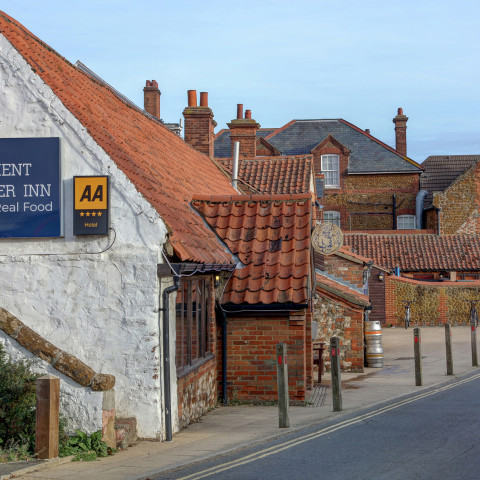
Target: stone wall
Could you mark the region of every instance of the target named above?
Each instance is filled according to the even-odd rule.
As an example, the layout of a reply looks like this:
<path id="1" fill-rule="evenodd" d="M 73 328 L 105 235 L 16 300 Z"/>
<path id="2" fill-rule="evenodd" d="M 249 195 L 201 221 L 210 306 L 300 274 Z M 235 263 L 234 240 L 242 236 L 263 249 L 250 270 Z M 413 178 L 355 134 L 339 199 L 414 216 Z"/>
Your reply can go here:
<path id="1" fill-rule="evenodd" d="M 331 362 L 329 354 L 330 339 L 334 336 L 340 338 L 341 366 L 342 370 L 356 372 L 363 372 L 364 364 L 364 350 L 363 309 L 358 309 L 341 302 L 321 296 L 315 300 L 315 308 L 314 319 L 318 324 L 318 332 L 315 341 L 321 342 L 325 342 L 324 363 L 326 370 L 330 369 Z"/>
<path id="2" fill-rule="evenodd" d="M 217 400 L 216 363 L 214 356 L 202 363 L 188 373 L 177 379 L 178 399 L 178 410 L 179 428 L 181 429 L 193 422 L 215 407 Z"/>
<path id="3" fill-rule="evenodd" d="M 432 325 L 443 325 L 447 323 L 455 325 L 469 325 L 470 300 L 480 299 L 480 282 L 425 282 L 399 277 L 387 276 L 386 281 L 386 324 L 394 326 L 404 326 L 405 302 L 411 300 L 411 325 L 427 326 Z"/>
<path id="4" fill-rule="evenodd" d="M 342 230 L 387 230 L 393 228 L 392 205 L 392 194 L 396 195 L 397 215 L 410 214 L 415 215 L 415 202 L 419 187 L 419 174 L 347 175 L 345 172 L 342 182 L 344 186 L 342 189 L 325 189 L 325 195 L 321 202 L 324 206 L 324 210 L 335 210 L 340 212 Z M 377 213 L 372 215 L 366 213 Z"/>
<path id="5" fill-rule="evenodd" d="M 479 189 L 478 180 L 480 176 L 480 164 L 476 163 L 460 176 L 456 179 L 454 183 L 441 193 L 434 194 L 433 205 L 441 209 L 440 218 L 440 234 L 453 234 L 461 232 L 464 233 L 478 233 L 475 231 L 469 231 L 464 224 L 468 224 L 471 220 L 471 216 L 476 216 L 478 212 Z M 474 224 L 476 227 L 477 221 L 475 218 Z"/>

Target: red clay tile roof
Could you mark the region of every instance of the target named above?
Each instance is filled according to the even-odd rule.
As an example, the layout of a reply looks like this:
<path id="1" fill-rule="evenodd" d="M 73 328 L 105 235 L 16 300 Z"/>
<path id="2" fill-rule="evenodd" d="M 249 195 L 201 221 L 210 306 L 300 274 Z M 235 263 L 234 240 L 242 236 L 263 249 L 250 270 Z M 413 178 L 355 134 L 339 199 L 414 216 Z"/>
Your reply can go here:
<path id="1" fill-rule="evenodd" d="M 480 235 L 444 235 L 440 236 L 428 234 L 412 235 L 376 235 L 349 233 L 344 235 L 344 243 L 352 248 L 354 252 L 372 259 L 376 265 L 392 270 L 398 265 L 402 271 L 476 271 L 480 270 Z"/>
<path id="2" fill-rule="evenodd" d="M 260 194 L 305 194 L 310 192 L 312 179 L 313 167 L 313 157 L 310 155 L 300 155 L 302 156 L 274 157 L 264 157 L 252 159 L 242 159 L 239 163 L 239 170 L 238 175 L 240 180 L 251 186 Z M 231 176 L 232 174 L 233 162 L 231 158 L 219 159 L 215 159 L 227 172 Z"/>
<path id="3" fill-rule="evenodd" d="M 189 204 L 193 194 L 205 194 L 214 192 L 218 194 L 236 194 L 225 176 L 209 158 L 190 147 L 180 138 L 158 122 L 124 102 L 106 86 L 96 81 L 76 68 L 9 16 L 0 11 L 0 31 L 58 97 L 66 108 L 81 122 L 91 136 L 133 183 L 137 189 L 157 211 L 171 230 L 170 240 L 175 251 L 182 261 L 193 261 L 203 263 L 231 263 L 231 257 L 220 244 L 215 236 L 192 209 Z"/>
<path id="4" fill-rule="evenodd" d="M 342 284 L 337 282 L 332 279 L 320 274 L 317 271 L 316 276 L 316 290 L 321 294 L 338 301 L 346 301 L 347 304 L 363 307 L 369 306 L 370 302 L 368 296 L 358 292 Z"/>
<path id="5" fill-rule="evenodd" d="M 311 198 L 304 195 L 279 195 L 195 196 L 191 203 L 245 266 L 236 270 L 227 285 L 221 303 L 246 304 L 268 304 L 283 303 L 306 304 L 309 298 L 308 285 L 310 270 L 310 238 L 312 206 Z"/>

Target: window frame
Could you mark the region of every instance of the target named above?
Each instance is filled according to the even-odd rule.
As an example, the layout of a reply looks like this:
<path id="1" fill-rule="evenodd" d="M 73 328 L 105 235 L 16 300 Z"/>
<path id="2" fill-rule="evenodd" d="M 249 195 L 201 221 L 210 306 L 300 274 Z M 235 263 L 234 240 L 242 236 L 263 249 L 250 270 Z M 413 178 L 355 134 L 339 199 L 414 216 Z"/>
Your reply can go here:
<path id="1" fill-rule="evenodd" d="M 330 223 L 339 227 L 340 227 L 341 223 L 341 216 L 339 211 L 333 210 L 323 211 L 323 221 L 326 223 Z M 326 218 L 327 216 L 331 217 L 333 218 Z"/>
<path id="2" fill-rule="evenodd" d="M 321 156 L 321 173 L 324 175 L 325 181 L 324 185 L 325 189 L 336 189 L 340 188 L 340 156 L 337 154 L 326 154 Z M 332 173 L 334 174 L 336 183 L 330 183 L 330 176 Z M 328 165 L 328 162 L 330 162 L 334 159 L 336 164 L 332 169 L 332 165 Z M 328 169 L 324 167 L 329 167 Z"/>
<path id="3" fill-rule="evenodd" d="M 211 314 L 210 300 L 212 279 L 208 277 L 182 277 L 180 283 L 176 303 L 176 343 L 175 360 L 177 376 L 182 376 L 211 356 L 212 341 L 209 329 Z"/>
<path id="4" fill-rule="evenodd" d="M 415 215 L 409 214 L 405 214 L 403 215 L 398 215 L 396 220 L 397 224 L 397 230 L 414 230 L 416 229 L 415 220 L 416 219 Z M 404 224 L 404 221 L 407 219 L 413 222 L 413 226 L 406 228 L 404 226 L 400 227 L 400 223 Z"/>

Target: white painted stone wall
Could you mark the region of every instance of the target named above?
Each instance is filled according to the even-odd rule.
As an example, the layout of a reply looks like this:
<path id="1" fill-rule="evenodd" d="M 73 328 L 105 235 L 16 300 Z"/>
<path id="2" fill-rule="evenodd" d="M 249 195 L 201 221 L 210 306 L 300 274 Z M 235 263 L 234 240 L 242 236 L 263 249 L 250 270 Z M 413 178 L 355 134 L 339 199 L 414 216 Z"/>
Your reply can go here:
<path id="1" fill-rule="evenodd" d="M 63 105 L 46 84 L 33 71 L 6 39 L 0 34 L 0 137 L 60 137 L 62 150 L 62 172 L 64 195 L 64 239 L 0 239 L 0 305 L 59 348 L 79 358 L 97 372 L 116 375 L 116 408 L 118 417 L 136 416 L 139 437 L 163 438 L 161 335 L 159 324 L 160 289 L 171 285 L 166 282 L 161 287 L 156 274 L 157 263 L 163 263 L 162 250 L 168 230 L 159 215 Z M 107 237 L 73 237 L 72 230 L 73 175 L 110 175 L 111 234 Z M 101 395 L 79 386 L 42 362 L 38 364 L 45 372 L 61 376 L 62 410 L 72 421 L 70 426 L 91 432 L 101 427 Z M 30 356 L 4 333 L 0 339 L 15 356 Z M 172 383 L 173 411 L 176 411 L 175 361 L 172 361 Z M 171 330 L 174 333 L 174 305 L 172 301 Z M 174 334 L 172 351 L 174 359 Z"/>

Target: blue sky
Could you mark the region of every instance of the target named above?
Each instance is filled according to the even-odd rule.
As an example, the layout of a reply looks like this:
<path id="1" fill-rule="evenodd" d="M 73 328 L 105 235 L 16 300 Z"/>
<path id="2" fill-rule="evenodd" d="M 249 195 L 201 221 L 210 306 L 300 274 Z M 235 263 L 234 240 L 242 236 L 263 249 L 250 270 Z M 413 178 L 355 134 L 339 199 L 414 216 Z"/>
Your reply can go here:
<path id="1" fill-rule="evenodd" d="M 381 0 L 329 0 L 185 1 L 69 0 L 3 0 L 0 9 L 12 16 L 71 62 L 80 60 L 118 90 L 142 107 L 146 79 L 157 79 L 161 92 L 161 117 L 168 122 L 178 121 L 187 102 L 187 90 L 207 91 L 219 129 L 236 116 L 236 103 L 243 103 L 262 127 L 279 127 L 293 119 L 320 118 L 343 118 L 394 147 L 394 126 L 392 119 L 400 106 L 409 118 L 407 126 L 407 154 L 418 162 L 433 154 L 480 154 L 479 95 L 480 73 L 480 2 L 473 0 L 422 0 L 397 2 Z"/>

